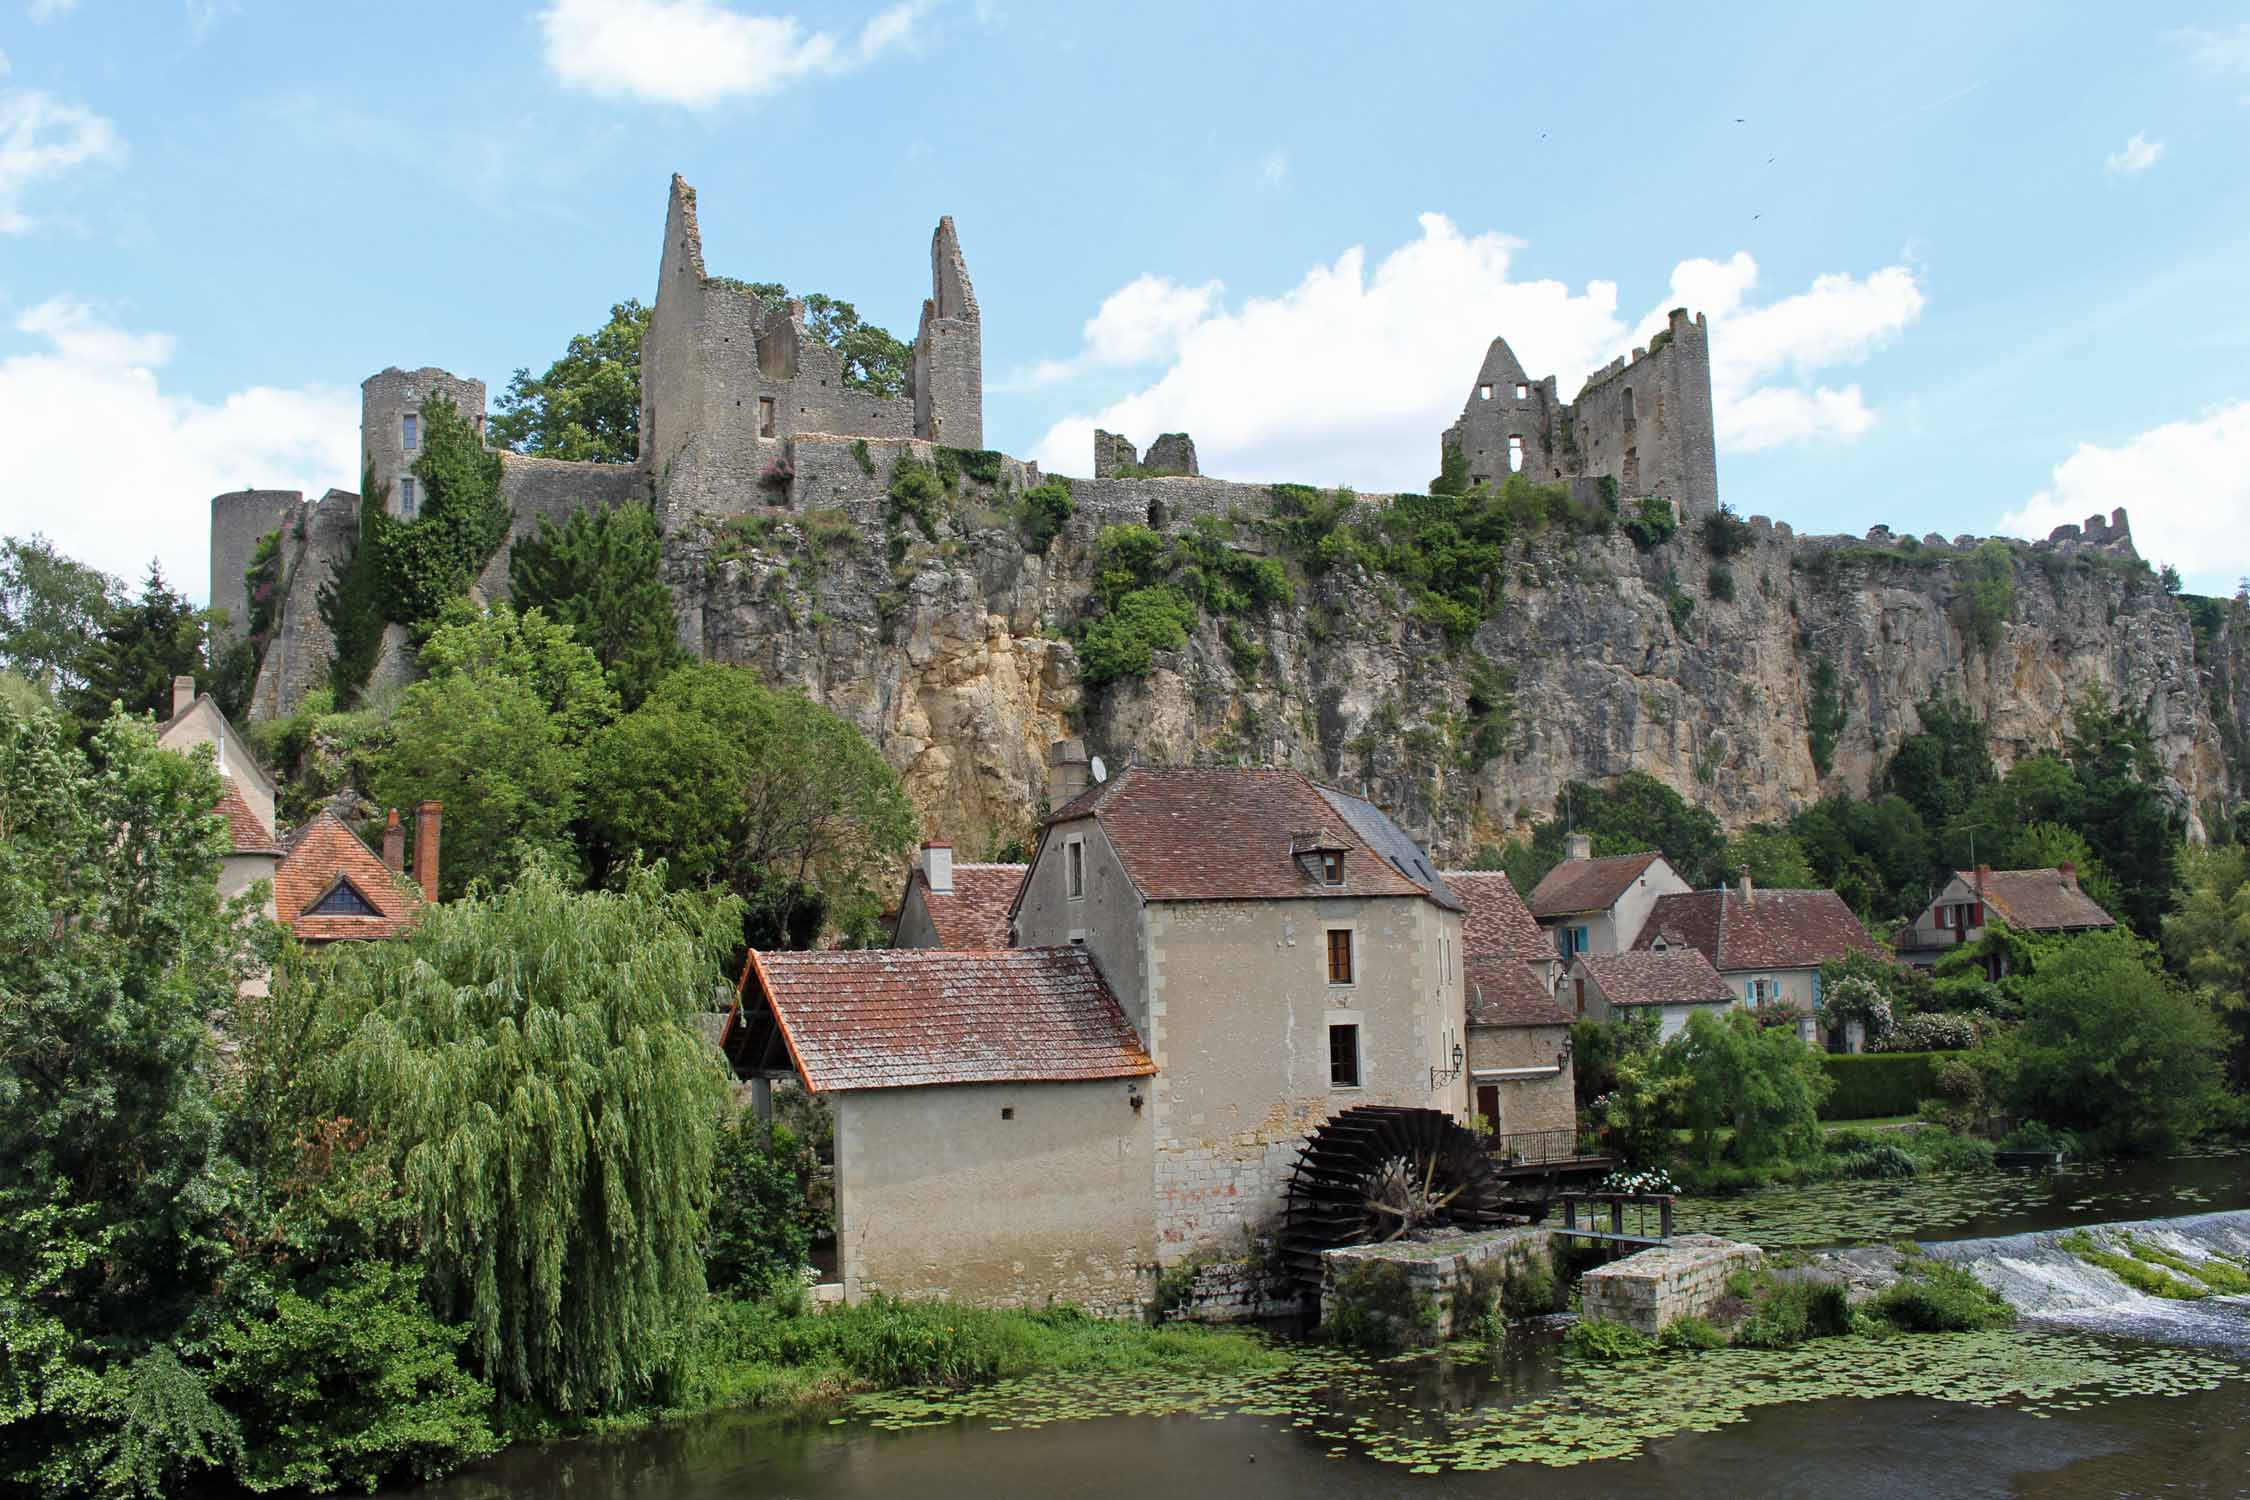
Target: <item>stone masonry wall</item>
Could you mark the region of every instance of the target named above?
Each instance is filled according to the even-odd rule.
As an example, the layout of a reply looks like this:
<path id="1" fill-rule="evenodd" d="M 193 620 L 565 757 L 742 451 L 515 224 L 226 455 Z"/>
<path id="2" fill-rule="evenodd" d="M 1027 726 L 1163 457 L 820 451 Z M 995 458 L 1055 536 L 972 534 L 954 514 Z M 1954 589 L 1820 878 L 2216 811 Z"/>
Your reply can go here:
<path id="1" fill-rule="evenodd" d="M 259 542 L 267 533 L 292 528 L 303 508 L 303 494 L 297 491 L 249 490 L 220 494 L 211 501 L 210 548 L 210 604 L 228 616 L 213 644 L 230 643 L 246 635 L 250 603 L 243 578 Z M 281 542 L 285 573 L 293 547 L 293 539 L 284 533 Z"/>
<path id="2" fill-rule="evenodd" d="M 299 508 L 296 519 L 283 533 L 284 591 L 275 629 L 253 689 L 249 717 L 260 719 L 281 717 L 293 712 L 308 692 L 326 684 L 334 645 L 318 610 L 318 589 L 357 544 L 360 497 L 332 489 L 318 501 Z"/>
<path id="3" fill-rule="evenodd" d="M 1681 1318 L 1703 1315 L 1725 1294 L 1727 1281 L 1739 1270 L 1756 1270 L 1764 1258 L 1758 1246 L 1710 1236 L 1684 1235 L 1675 1237 L 1665 1246 L 1646 1250 L 1586 1273 L 1580 1281 L 1582 1317 L 1620 1323 L 1652 1338 Z"/>
<path id="4" fill-rule="evenodd" d="M 1530 1227 L 1468 1233 L 1432 1241 L 1407 1241 L 1345 1247 L 1325 1252 L 1320 1307 L 1322 1327 L 1336 1326 L 1340 1319 L 1366 1341 L 1407 1346 L 1434 1346 L 1471 1331 L 1469 1325 L 1488 1310 L 1490 1290 L 1509 1263 L 1553 1267 L 1555 1247 L 1549 1230 Z"/>
<path id="5" fill-rule="evenodd" d="M 393 515 L 402 514 L 401 479 L 409 476 L 413 462 L 419 457 L 420 445 L 409 451 L 404 444 L 404 417 L 418 413 L 423 402 L 433 396 L 450 399 L 461 415 L 471 420 L 480 436 L 483 432 L 487 392 L 484 382 L 430 367 L 408 371 L 391 366 L 362 383 L 362 471 L 373 475 L 374 493 L 382 495 L 386 509 Z"/>

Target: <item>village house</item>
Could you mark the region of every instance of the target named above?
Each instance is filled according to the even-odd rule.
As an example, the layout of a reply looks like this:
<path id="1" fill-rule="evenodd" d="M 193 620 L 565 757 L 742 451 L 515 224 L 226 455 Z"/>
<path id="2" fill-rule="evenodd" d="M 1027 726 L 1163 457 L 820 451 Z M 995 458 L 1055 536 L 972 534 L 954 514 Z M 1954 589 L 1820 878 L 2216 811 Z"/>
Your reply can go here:
<path id="1" fill-rule="evenodd" d="M 1246 1256 L 1279 1219 L 1298 1152 L 1317 1125 L 1358 1104 L 1387 1103 L 1466 1114 L 1462 905 L 1416 843 L 1370 803 L 1287 770 L 1129 768 L 1083 790 L 1069 781 L 1084 757 L 1059 761 L 1050 815 L 1013 903 L 1013 949 L 754 954 L 722 1040 L 739 1077 L 795 1080 L 835 1104 L 839 1263 L 847 1299 L 877 1291 L 1035 1305 L 1056 1297 L 1117 1315 L 1146 1305 L 1159 1269 Z"/>
<path id="2" fill-rule="evenodd" d="M 1551 934 L 1552 946 L 1564 965 L 1580 953 L 1614 954 L 1633 948 L 1656 901 L 1663 896 L 1687 892 L 1691 888 L 1659 851 L 1593 858 L 1589 836 L 1575 833 L 1568 836 L 1567 855 L 1535 887 L 1528 906 L 1539 924 Z"/>
<path id="3" fill-rule="evenodd" d="M 1721 1014 L 1741 1002 L 1737 992 L 1701 952 L 1692 947 L 1667 945 L 1663 950 L 1639 950 L 1613 955 L 1583 954 L 1570 966 L 1574 988 L 1583 1001 L 1586 1018 L 1608 1022 L 1633 1013 L 1653 1013 L 1659 1017 L 1659 1039 L 1667 1040 L 1684 1030 L 1690 1018 L 1697 1013 Z"/>
<path id="4" fill-rule="evenodd" d="M 2115 918 L 2081 889 L 2075 864 L 2066 862 L 2058 867 L 2002 871 L 1979 865 L 1974 871 L 1956 871 L 1923 912 L 1894 935 L 1892 947 L 1901 961 L 1930 968 L 1955 947 L 1976 943 L 1984 936 L 1993 918 L 2019 933 L 2064 934 L 2115 927 Z M 1988 977 L 1997 981 L 2009 972 L 2006 953 L 1988 954 L 1984 963 Z"/>
<path id="5" fill-rule="evenodd" d="M 1463 905 L 1463 976 L 1471 1115 L 1502 1156 L 1527 1161 L 1557 1160 L 1575 1155 L 1576 1125 L 1575 1079 L 1570 1052 L 1571 1016 L 1553 997 L 1559 959 L 1551 940 L 1533 917 L 1505 873 L 1494 871 L 1445 871 L 1441 878 Z"/>
<path id="6" fill-rule="evenodd" d="M 1008 863 L 955 863 L 949 842 L 933 841 L 923 843 L 919 860 L 910 871 L 892 930 L 892 947 L 969 950 L 1011 947 L 1010 911 L 1028 866 Z"/>
<path id="7" fill-rule="evenodd" d="M 405 879 L 403 830 L 396 810 L 391 811 L 381 858 L 347 824 L 326 809 L 285 837 L 276 838 L 276 787 L 240 733 L 208 693 L 198 693 L 193 676 L 173 680 L 173 715 L 156 731 L 158 748 L 184 754 L 208 744 L 225 784 L 217 810 L 227 822 L 232 847 L 218 876 L 221 896 L 231 900 L 263 880 L 269 886 L 263 912 L 306 944 L 389 938 L 410 929 L 425 904 L 436 900 L 442 806 L 426 801 L 416 811 L 415 880 Z M 245 988 L 263 988 L 264 978 L 255 978 Z"/>
<path id="8" fill-rule="evenodd" d="M 1662 954 L 1687 947 L 1701 953 L 1743 1006 L 1787 1006 L 1799 1013 L 1798 1032 L 1810 1045 L 1821 1042 L 1815 1018 L 1822 1001 L 1821 966 L 1856 953 L 1888 957 L 1838 895 L 1830 890 L 1759 890 L 1746 872 L 1735 886 L 1663 896 L 1653 906 L 1634 948 Z M 1859 1050 L 1855 1025 L 1847 1049 Z"/>

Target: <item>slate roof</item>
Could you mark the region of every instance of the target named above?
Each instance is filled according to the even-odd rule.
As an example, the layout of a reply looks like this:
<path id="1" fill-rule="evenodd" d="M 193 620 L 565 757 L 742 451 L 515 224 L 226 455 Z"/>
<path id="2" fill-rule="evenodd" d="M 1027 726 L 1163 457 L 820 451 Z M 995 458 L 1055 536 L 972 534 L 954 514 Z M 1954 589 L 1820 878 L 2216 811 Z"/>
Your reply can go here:
<path id="1" fill-rule="evenodd" d="M 1814 967 L 1856 952 L 1889 958 L 1887 950 L 1871 938 L 1846 904 L 1832 890 L 1756 890 L 1747 903 L 1735 888 L 1664 895 L 1657 900 L 1634 948 L 1649 951 L 1660 937 L 1673 946 L 1683 943 L 1700 951 L 1720 973 Z"/>
<path id="2" fill-rule="evenodd" d="M 1370 804 L 1326 791 L 1302 773 L 1286 769 L 1157 768 L 1134 765 L 1083 792 L 1050 817 L 1047 828 L 1089 816 L 1101 825 L 1140 895 L 1148 901 L 1278 899 L 1330 896 L 1424 896 L 1451 910 L 1459 905 L 1430 867 L 1427 886 L 1369 840 L 1360 825 L 1378 817 L 1396 836 L 1381 835 L 1386 849 L 1413 841 Z M 1292 838 L 1299 833 L 1324 834 L 1345 851 L 1345 881 L 1339 886 L 1323 885 L 1312 861 L 1292 857 Z"/>
<path id="3" fill-rule="evenodd" d="M 1562 862 L 1549 871 L 1532 893 L 1529 904 L 1531 912 L 1540 920 L 1607 910 L 1662 856 L 1660 852 L 1650 852 Z"/>
<path id="4" fill-rule="evenodd" d="M 1010 944 L 1010 913 L 1028 867 L 1022 864 L 957 863 L 952 866 L 953 889 L 949 894 L 931 891 L 922 870 L 917 869 L 909 875 L 907 898 L 918 888 L 941 948 L 965 950 L 1009 948 Z"/>
<path id="5" fill-rule="evenodd" d="M 215 810 L 226 820 L 234 854 L 239 855 L 277 855 L 282 851 L 272 833 L 249 805 L 231 778 L 227 778 L 223 792 Z"/>
<path id="6" fill-rule="evenodd" d="M 1076 946 L 988 951 L 894 950 L 752 953 L 750 962 L 755 988 L 729 1018 L 724 1044 L 738 1064 L 757 1049 L 765 1011 L 771 1014 L 804 1085 L 813 1092 L 962 1084 L 1093 1080 L 1151 1075 L 1156 1069 L 1089 955 Z"/>
<path id="7" fill-rule="evenodd" d="M 1568 1026 L 1574 1019 L 1547 991 L 1524 962 L 1508 955 L 1470 954 L 1463 964 L 1466 1023 L 1473 1027 Z"/>
<path id="8" fill-rule="evenodd" d="M 1448 871 L 1443 878 L 1464 907 L 1463 945 L 1466 955 L 1505 955 L 1526 963 L 1549 960 L 1555 953 L 1553 941 L 1541 928 L 1503 871 Z"/>
<path id="9" fill-rule="evenodd" d="M 1371 800 L 1315 783 L 1322 797 L 1341 814 L 1363 841 L 1389 861 L 1394 869 L 1414 882 L 1441 905 L 1457 909 L 1462 906 L 1458 893 L 1450 888 L 1448 878 L 1438 872 L 1423 847 Z"/>
<path id="10" fill-rule="evenodd" d="M 2044 931 L 2113 927 L 2116 919 L 2056 868 L 2009 871 L 1987 871 L 1982 877 L 1982 901 L 2013 929 Z M 1956 877 L 1974 891 L 1979 879 L 1975 871 L 1960 871 Z"/>
<path id="11" fill-rule="evenodd" d="M 1610 1004 L 1621 1006 L 1731 1002 L 1739 998 L 1706 956 L 1695 948 L 1682 946 L 1659 952 L 1638 950 L 1615 955 L 1581 954 L 1573 960 L 1573 973 L 1582 968 Z"/>
<path id="12" fill-rule="evenodd" d="M 419 888 L 392 872 L 355 832 L 332 812 L 324 810 L 288 836 L 274 876 L 275 914 L 302 941 L 372 940 L 394 937 L 411 929 L 425 904 Z M 320 900 L 341 877 L 347 879 L 378 912 L 377 916 L 305 915 L 306 909 Z"/>

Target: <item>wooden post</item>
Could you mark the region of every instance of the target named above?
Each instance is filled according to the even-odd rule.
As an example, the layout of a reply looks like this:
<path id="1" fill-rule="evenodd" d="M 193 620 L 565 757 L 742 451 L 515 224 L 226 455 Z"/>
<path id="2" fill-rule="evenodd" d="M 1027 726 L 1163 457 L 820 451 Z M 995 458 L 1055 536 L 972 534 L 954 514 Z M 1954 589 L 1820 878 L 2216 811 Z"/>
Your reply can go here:
<path id="1" fill-rule="evenodd" d="M 1611 1227 L 1613 1234 L 1621 1237 L 1624 1233 L 1624 1200 L 1620 1197 L 1611 1199 Z"/>
<path id="2" fill-rule="evenodd" d="M 1574 1236 L 1576 1228 L 1576 1219 L 1577 1201 L 1575 1197 L 1566 1195 L 1563 1200 L 1566 1236 Z"/>
<path id="3" fill-rule="evenodd" d="M 1668 1241 L 1673 1236 L 1674 1212 L 1675 1200 L 1668 1196 L 1661 1201 L 1660 1216 L 1660 1232 L 1662 1237 Z"/>

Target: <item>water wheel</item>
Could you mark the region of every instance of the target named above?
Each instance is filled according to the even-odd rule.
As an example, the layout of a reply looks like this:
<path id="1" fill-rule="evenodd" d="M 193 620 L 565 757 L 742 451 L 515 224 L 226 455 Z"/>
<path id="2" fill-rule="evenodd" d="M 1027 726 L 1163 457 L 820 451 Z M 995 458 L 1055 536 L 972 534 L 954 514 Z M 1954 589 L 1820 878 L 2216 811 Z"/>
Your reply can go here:
<path id="1" fill-rule="evenodd" d="M 1318 1292 L 1322 1274 L 1321 1252 L 1346 1245 L 1380 1243 L 1425 1229 L 1494 1227 L 1536 1219 L 1543 1211 L 1537 1202 L 1511 1198 L 1476 1135 L 1440 1110 L 1369 1104 L 1349 1110 L 1323 1123 L 1303 1145 L 1290 1182 L 1280 1252 L 1293 1278 L 1308 1296 Z"/>

